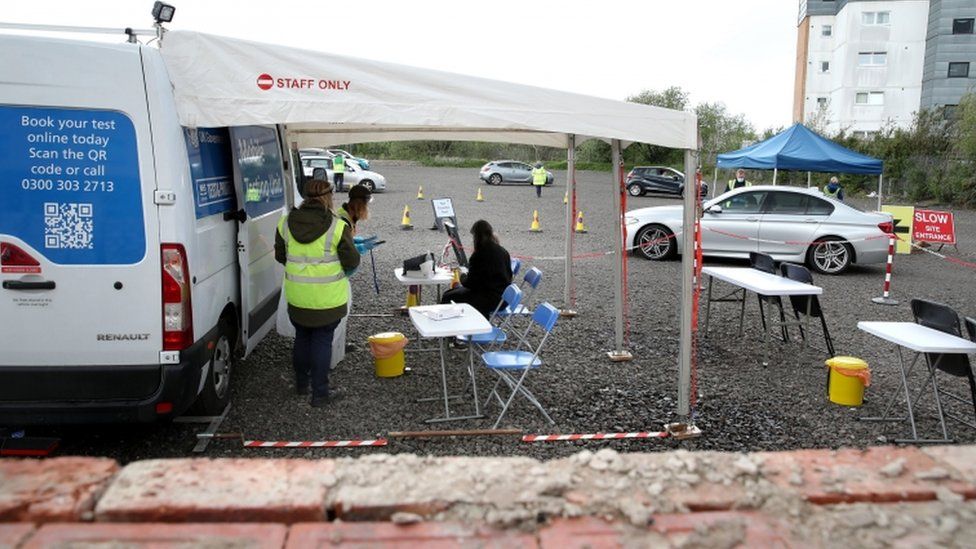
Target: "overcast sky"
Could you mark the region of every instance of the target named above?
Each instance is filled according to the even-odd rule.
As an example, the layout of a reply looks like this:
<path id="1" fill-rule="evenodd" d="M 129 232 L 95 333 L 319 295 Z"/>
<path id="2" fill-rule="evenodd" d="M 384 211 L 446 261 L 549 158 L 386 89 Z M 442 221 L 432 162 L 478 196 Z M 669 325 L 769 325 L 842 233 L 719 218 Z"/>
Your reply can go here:
<path id="1" fill-rule="evenodd" d="M 741 3 L 724 0 L 430 0 L 316 0 L 173 0 L 177 14 L 167 28 L 198 31 L 481 76 L 622 100 L 644 89 L 662 89 L 675 84 L 690 92 L 692 103 L 722 101 L 734 113 L 743 113 L 758 129 L 791 124 L 798 2 L 794 0 L 747 0 Z M 151 25 L 151 0 L 31 0 L 4 3 L 0 22 L 146 28 Z"/>

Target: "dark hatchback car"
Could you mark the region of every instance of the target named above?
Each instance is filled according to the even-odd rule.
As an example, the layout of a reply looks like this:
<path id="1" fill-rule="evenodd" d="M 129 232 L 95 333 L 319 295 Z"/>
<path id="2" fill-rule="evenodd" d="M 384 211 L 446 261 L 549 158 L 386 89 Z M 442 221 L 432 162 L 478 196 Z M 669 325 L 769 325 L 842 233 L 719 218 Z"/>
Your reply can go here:
<path id="1" fill-rule="evenodd" d="M 658 193 L 682 196 L 684 187 L 684 175 L 680 172 L 669 167 L 653 166 L 636 166 L 627 174 L 626 185 L 629 194 L 635 197 L 644 195 L 648 193 Z M 702 197 L 707 194 L 707 184 L 702 182 Z"/>

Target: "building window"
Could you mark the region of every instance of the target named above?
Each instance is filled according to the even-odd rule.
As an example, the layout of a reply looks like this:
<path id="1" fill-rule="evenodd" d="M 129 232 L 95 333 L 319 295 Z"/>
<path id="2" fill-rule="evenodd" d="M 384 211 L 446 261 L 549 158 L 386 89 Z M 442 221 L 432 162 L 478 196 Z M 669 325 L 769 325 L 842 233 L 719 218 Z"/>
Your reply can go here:
<path id="1" fill-rule="evenodd" d="M 886 11 L 881 11 L 877 12 L 862 12 L 862 24 L 867 25 L 886 25 L 890 24 L 890 12 Z"/>
<path id="2" fill-rule="evenodd" d="M 875 106 L 884 104 L 884 92 L 857 92 L 855 96 L 855 105 Z"/>
<path id="3" fill-rule="evenodd" d="M 859 52 L 858 57 L 858 65 L 863 67 L 878 66 L 882 66 L 886 65 L 886 52 Z"/>
<path id="4" fill-rule="evenodd" d="M 823 61 L 822 60 L 820 69 L 821 68 L 820 73 L 825 73 L 829 72 L 830 65 L 830 61 Z"/>
<path id="5" fill-rule="evenodd" d="M 822 28 L 822 37 L 828 37 L 832 36 L 832 26 L 830 25 L 823 25 Z"/>
<path id="6" fill-rule="evenodd" d="M 818 107 L 824 107 L 826 106 L 828 102 L 828 98 L 826 97 L 817 97 L 817 99 L 816 99 Z"/>
<path id="7" fill-rule="evenodd" d="M 961 18 L 959 19 L 954 19 L 953 21 L 952 34 L 974 34 L 974 18 Z"/>
<path id="8" fill-rule="evenodd" d="M 948 68 L 948 78 L 967 78 L 969 75 L 969 62 L 950 62 Z"/>

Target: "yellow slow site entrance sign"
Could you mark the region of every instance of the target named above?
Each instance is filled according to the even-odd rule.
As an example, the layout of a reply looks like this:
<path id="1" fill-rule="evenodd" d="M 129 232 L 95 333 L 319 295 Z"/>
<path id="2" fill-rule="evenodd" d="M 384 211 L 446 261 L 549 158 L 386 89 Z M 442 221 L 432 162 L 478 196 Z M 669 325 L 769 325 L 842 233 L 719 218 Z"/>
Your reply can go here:
<path id="1" fill-rule="evenodd" d="M 913 232 L 914 216 L 915 206 L 900 206 L 884 205 L 881 209 L 883 212 L 892 214 L 894 220 L 895 232 L 899 238 L 896 242 L 896 254 L 911 254 L 911 241 Z"/>

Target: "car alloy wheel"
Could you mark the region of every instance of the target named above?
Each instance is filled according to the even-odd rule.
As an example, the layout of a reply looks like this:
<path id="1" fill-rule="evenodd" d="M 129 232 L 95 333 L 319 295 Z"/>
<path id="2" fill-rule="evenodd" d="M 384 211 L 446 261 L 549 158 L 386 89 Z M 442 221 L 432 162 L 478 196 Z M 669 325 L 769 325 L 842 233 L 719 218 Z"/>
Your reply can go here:
<path id="1" fill-rule="evenodd" d="M 501 175 L 496 173 L 497 174 L 492 174 L 489 178 L 488 183 L 494 185 L 498 185 L 502 182 L 502 178 Z"/>
<path id="2" fill-rule="evenodd" d="M 660 260 L 672 258 L 676 251 L 673 235 L 666 227 L 659 225 L 651 225 L 641 229 L 636 238 L 636 244 L 638 252 L 646 259 L 651 260 Z"/>
<path id="3" fill-rule="evenodd" d="M 835 239 L 831 238 L 829 239 L 823 239 L 812 247 L 809 253 L 811 266 L 820 273 L 829 275 L 842 273 L 849 267 L 852 257 L 852 252 L 849 244 Z"/>
<path id="4" fill-rule="evenodd" d="M 635 183 L 628 186 L 628 193 L 633 197 L 638 197 L 643 194 L 643 190 L 640 185 Z"/>
<path id="5" fill-rule="evenodd" d="M 375 192 L 376 186 L 375 188 L 375 183 L 371 180 L 366 180 L 360 183 L 364 185 L 371 191 L 369 192 Z"/>

